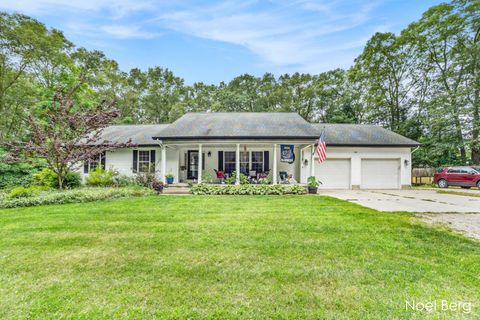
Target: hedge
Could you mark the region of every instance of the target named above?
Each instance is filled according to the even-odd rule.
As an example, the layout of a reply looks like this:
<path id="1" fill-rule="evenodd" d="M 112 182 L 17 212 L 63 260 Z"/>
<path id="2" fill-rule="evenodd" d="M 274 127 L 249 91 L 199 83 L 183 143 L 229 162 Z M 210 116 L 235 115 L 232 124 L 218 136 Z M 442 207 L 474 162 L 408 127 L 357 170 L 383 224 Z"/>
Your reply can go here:
<path id="1" fill-rule="evenodd" d="M 191 186 L 191 193 L 195 195 L 277 195 L 294 194 L 299 195 L 308 193 L 306 187 L 298 185 L 286 185 L 282 184 L 274 185 L 264 185 L 260 184 L 256 185 L 249 184 L 239 185 L 219 185 L 200 184 Z"/>
<path id="2" fill-rule="evenodd" d="M 0 196 L 0 208 L 9 208 L 35 206 L 42 205 L 55 204 L 76 203 L 89 202 L 101 200 L 143 196 L 156 194 L 153 190 L 139 187 L 134 188 L 130 187 L 126 188 L 81 188 L 77 189 L 60 191 L 58 190 L 43 191 L 39 193 L 34 193 L 30 196 L 18 197 Z"/>

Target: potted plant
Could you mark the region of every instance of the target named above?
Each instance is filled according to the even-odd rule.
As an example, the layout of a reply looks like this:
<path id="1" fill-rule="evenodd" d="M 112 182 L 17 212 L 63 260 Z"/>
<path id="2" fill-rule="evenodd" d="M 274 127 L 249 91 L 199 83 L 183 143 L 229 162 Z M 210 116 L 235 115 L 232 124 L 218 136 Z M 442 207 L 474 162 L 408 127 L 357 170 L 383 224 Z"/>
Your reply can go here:
<path id="1" fill-rule="evenodd" d="M 317 194 L 319 183 L 316 178 L 315 176 L 309 176 L 307 180 L 308 190 L 309 194 Z"/>
<path id="2" fill-rule="evenodd" d="M 174 178 L 173 174 L 168 174 L 164 177 L 166 178 L 166 182 L 169 184 L 172 184 L 174 180 Z"/>

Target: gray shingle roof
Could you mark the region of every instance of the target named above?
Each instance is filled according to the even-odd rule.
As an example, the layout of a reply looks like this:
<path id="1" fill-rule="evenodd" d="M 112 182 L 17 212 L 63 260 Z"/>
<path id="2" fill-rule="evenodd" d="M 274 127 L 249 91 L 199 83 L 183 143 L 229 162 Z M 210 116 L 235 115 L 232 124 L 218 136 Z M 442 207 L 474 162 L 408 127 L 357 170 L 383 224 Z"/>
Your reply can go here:
<path id="1" fill-rule="evenodd" d="M 157 133 L 160 132 L 168 126 L 168 124 L 160 124 L 156 125 L 113 125 L 105 128 L 102 133 L 102 141 L 106 140 L 110 142 L 123 143 L 127 142 L 130 138 L 132 144 L 141 145 L 158 145 L 157 141 L 153 140 L 152 136 Z"/>
<path id="2" fill-rule="evenodd" d="M 411 147 L 421 145 L 415 141 L 376 125 L 352 124 L 332 124 L 316 123 L 318 124 L 311 124 L 317 128 L 317 134 L 320 134 L 323 130 L 325 133 L 325 138 L 327 145 L 338 145 L 353 146 L 357 145 L 364 146 L 402 146 Z"/>
<path id="3" fill-rule="evenodd" d="M 229 139 L 254 138 L 265 139 L 271 138 L 284 139 L 301 139 L 308 140 L 317 139 L 321 132 L 325 130 L 325 138 L 328 146 L 392 146 L 409 147 L 418 146 L 419 143 L 376 125 L 308 123 L 296 113 L 243 113 L 187 113 L 179 119 L 171 124 L 147 125 L 115 125 L 105 128 L 102 135 L 102 140 L 124 143 L 131 139 L 133 144 L 140 145 L 157 145 L 158 141 L 153 140 L 154 137 L 165 140 L 188 139 Z"/>
<path id="4" fill-rule="evenodd" d="M 276 138 L 305 139 L 315 138 L 317 135 L 315 128 L 296 113 L 283 113 L 279 112 L 267 113 L 239 112 L 220 112 L 216 113 L 188 113 L 183 116 L 174 122 L 156 136 L 159 139 L 185 139 L 192 138 L 215 139 L 235 138 L 239 139 L 246 138 Z"/>

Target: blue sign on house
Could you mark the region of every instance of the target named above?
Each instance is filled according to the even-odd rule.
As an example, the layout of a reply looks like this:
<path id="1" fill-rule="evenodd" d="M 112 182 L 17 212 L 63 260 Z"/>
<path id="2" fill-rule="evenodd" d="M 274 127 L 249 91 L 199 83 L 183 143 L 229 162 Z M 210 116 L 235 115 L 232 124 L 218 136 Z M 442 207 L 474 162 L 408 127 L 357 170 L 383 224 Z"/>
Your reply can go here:
<path id="1" fill-rule="evenodd" d="M 280 157 L 280 161 L 282 162 L 293 163 L 295 159 L 294 149 L 294 145 L 287 145 L 283 144 L 281 145 L 280 146 L 281 152 Z"/>

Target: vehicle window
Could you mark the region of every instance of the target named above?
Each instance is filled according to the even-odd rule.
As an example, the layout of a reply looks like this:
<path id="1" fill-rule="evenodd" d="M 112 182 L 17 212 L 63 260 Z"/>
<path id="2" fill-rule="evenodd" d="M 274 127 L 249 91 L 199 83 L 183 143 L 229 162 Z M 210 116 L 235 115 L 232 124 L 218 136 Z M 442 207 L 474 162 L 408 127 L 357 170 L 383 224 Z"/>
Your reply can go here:
<path id="1" fill-rule="evenodd" d="M 461 173 L 465 173 L 463 174 L 468 173 L 471 171 L 469 169 L 463 168 L 459 170 L 460 172 Z"/>
<path id="2" fill-rule="evenodd" d="M 448 172 L 449 173 L 459 173 L 460 172 L 459 169 L 451 168 L 453 169 L 449 169 Z"/>

